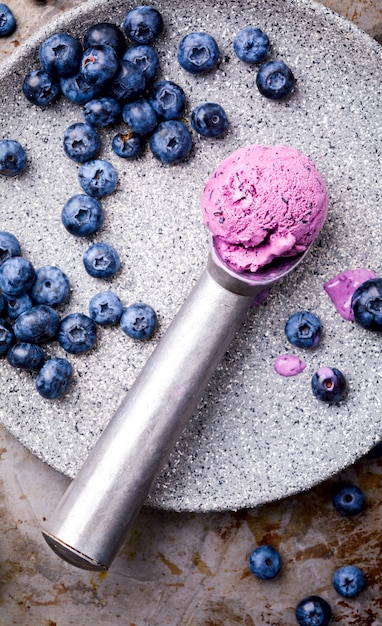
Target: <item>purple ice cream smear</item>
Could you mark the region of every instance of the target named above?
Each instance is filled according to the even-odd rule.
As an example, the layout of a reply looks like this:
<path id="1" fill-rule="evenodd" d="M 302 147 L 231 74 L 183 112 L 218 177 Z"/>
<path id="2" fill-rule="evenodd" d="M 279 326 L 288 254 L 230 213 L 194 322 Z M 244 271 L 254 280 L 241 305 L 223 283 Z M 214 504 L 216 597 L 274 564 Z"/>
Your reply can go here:
<path id="1" fill-rule="evenodd" d="M 352 296 L 359 285 L 368 280 L 376 277 L 376 273 L 374 271 L 363 268 L 357 269 L 349 269 L 337 275 L 328 281 L 324 283 L 324 289 L 331 299 L 336 308 L 337 312 L 346 320 L 353 321 L 354 317 L 351 305 Z"/>
<path id="2" fill-rule="evenodd" d="M 306 363 L 299 358 L 298 356 L 289 354 L 285 354 L 277 357 L 274 362 L 274 368 L 277 373 L 282 376 L 288 377 L 297 375 L 301 373 L 306 367 Z"/>

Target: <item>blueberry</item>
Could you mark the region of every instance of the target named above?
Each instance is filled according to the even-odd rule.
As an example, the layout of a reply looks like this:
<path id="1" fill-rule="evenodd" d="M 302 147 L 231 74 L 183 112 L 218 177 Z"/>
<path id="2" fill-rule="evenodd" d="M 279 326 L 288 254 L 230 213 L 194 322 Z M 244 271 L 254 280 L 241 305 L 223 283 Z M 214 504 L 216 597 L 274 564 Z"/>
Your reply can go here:
<path id="1" fill-rule="evenodd" d="M 327 626 L 330 621 L 332 613 L 330 605 L 324 599 L 319 596 L 311 595 L 300 601 L 295 610 L 295 613 L 297 621 L 300 626 Z"/>
<path id="2" fill-rule="evenodd" d="M 252 26 L 248 26 L 241 29 L 236 35 L 233 42 L 233 47 L 236 54 L 240 60 L 249 63 L 258 63 L 263 62 L 269 51 L 270 44 L 268 36 L 258 28 Z"/>
<path id="3" fill-rule="evenodd" d="M 296 347 L 303 348 L 312 348 L 316 346 L 320 340 L 322 333 L 322 326 L 318 317 L 314 314 L 308 311 L 299 311 L 290 316 L 285 325 L 285 333 L 289 342 Z"/>
<path id="4" fill-rule="evenodd" d="M 10 8 L 5 3 L 0 3 L 0 37 L 5 37 L 11 35 L 15 30 L 17 25 L 16 20 Z"/>
<path id="5" fill-rule="evenodd" d="M 132 45 L 126 50 L 122 58 L 136 65 L 143 74 L 145 78 L 146 85 L 149 85 L 154 79 L 157 74 L 159 67 L 159 58 L 157 53 L 152 46 L 141 44 L 143 45 Z"/>
<path id="6" fill-rule="evenodd" d="M 60 321 L 60 318 L 55 309 L 44 304 L 34 306 L 17 317 L 13 329 L 17 341 L 22 342 L 41 344 L 52 340 L 56 337 Z"/>
<path id="7" fill-rule="evenodd" d="M 273 60 L 264 63 L 259 69 L 256 76 L 256 84 L 259 91 L 263 96 L 274 100 L 278 100 L 286 97 L 294 90 L 295 84 L 295 79 L 293 74 L 289 67 L 282 61 L 277 60 Z"/>
<path id="8" fill-rule="evenodd" d="M 102 98 L 94 99 L 85 104 L 83 108 L 83 115 L 86 123 L 95 128 L 102 128 L 113 125 L 119 121 L 121 117 L 121 107 L 118 101 L 115 98 L 103 97 Z"/>
<path id="9" fill-rule="evenodd" d="M 185 94 L 182 88 L 177 84 L 167 80 L 160 80 L 155 83 L 150 91 L 149 102 L 152 107 L 160 119 L 163 120 L 178 119 L 182 114 L 185 108 L 186 100 Z"/>
<path id="10" fill-rule="evenodd" d="M 15 319 L 22 313 L 32 308 L 33 304 L 31 297 L 27 292 L 17 297 L 13 296 L 5 296 L 6 304 L 7 314 L 10 319 Z"/>
<path id="11" fill-rule="evenodd" d="M 126 43 L 124 35 L 119 27 L 112 23 L 103 22 L 94 24 L 85 31 L 83 41 L 83 46 L 85 50 L 95 45 L 104 44 L 111 46 L 119 57 L 123 54 L 126 47 Z"/>
<path id="12" fill-rule="evenodd" d="M 24 149 L 18 141 L 9 139 L 0 140 L 0 175 L 11 177 L 15 176 L 21 173 L 26 169 L 27 163 L 27 157 Z"/>
<path id="13" fill-rule="evenodd" d="M 64 350 L 71 354 L 81 354 L 93 348 L 96 342 L 97 336 L 97 331 L 95 322 L 89 317 L 82 313 L 72 313 L 63 318 L 59 326 L 57 337 L 59 343 Z"/>
<path id="14" fill-rule="evenodd" d="M 43 349 L 39 345 L 25 342 L 18 342 L 10 348 L 7 354 L 7 359 L 10 365 L 14 367 L 24 369 L 24 370 L 36 372 L 40 370 L 44 363 L 45 358 Z"/>
<path id="15" fill-rule="evenodd" d="M 79 68 L 83 51 L 81 43 L 75 38 L 64 32 L 55 33 L 55 34 L 43 41 L 39 48 L 39 58 L 42 69 L 51 74 L 66 77 L 75 74 Z"/>
<path id="16" fill-rule="evenodd" d="M 0 289 L 5 295 L 14 296 L 19 296 L 27 292 L 32 285 L 35 275 L 35 270 L 29 260 L 21 256 L 14 256 L 5 260 L 0 266 Z"/>
<path id="17" fill-rule="evenodd" d="M 87 83 L 80 72 L 78 72 L 72 76 L 60 79 L 60 87 L 63 95 L 71 102 L 75 104 L 82 105 L 100 96 L 102 91 L 101 88 Z"/>
<path id="18" fill-rule="evenodd" d="M 21 250 L 19 242 L 15 235 L 7 231 L 0 231 L 0 265 L 7 259 L 13 256 L 21 256 Z"/>
<path id="19" fill-rule="evenodd" d="M 38 106 L 43 107 L 48 106 L 57 101 L 61 93 L 60 83 L 56 78 L 47 72 L 41 69 L 37 69 L 32 71 L 27 75 L 25 77 L 22 84 L 22 90 L 25 97 L 32 103 Z"/>
<path id="20" fill-rule="evenodd" d="M 151 136 L 149 142 L 150 148 L 154 156 L 160 160 L 163 164 L 175 164 L 181 162 L 190 152 L 192 148 L 192 139 L 190 133 L 183 123 L 177 120 L 169 120 L 161 123 Z"/>
<path id="21" fill-rule="evenodd" d="M 359 286 L 355 291 L 352 297 L 351 303 L 351 307 L 353 311 L 355 322 L 366 329 L 374 331 L 382 331 L 382 278 L 374 278 L 366 281 Z"/>
<path id="22" fill-rule="evenodd" d="M 35 273 L 35 279 L 30 291 L 32 299 L 38 304 L 46 304 L 53 307 L 62 304 L 68 299 L 70 290 L 69 280 L 65 273 L 58 267 L 51 265 L 46 265 L 38 268 Z"/>
<path id="23" fill-rule="evenodd" d="M 195 107 L 191 114 L 190 122 L 193 129 L 201 135 L 205 137 L 209 137 L 213 138 L 222 136 L 228 130 L 228 120 L 223 107 L 216 103 L 206 102 Z"/>
<path id="24" fill-rule="evenodd" d="M 97 157 L 100 150 L 100 138 L 96 130 L 89 124 L 82 122 L 78 122 L 69 126 L 64 132 L 62 141 L 64 151 L 67 157 L 79 163 L 83 163 Z"/>
<path id="25" fill-rule="evenodd" d="M 345 565 L 337 569 L 333 577 L 333 585 L 338 594 L 346 598 L 351 598 L 356 596 L 361 592 L 364 587 L 365 583 L 363 572 L 358 567 L 349 565 Z"/>
<path id="26" fill-rule="evenodd" d="M 141 98 L 139 100 L 125 104 L 122 109 L 122 115 L 123 119 L 133 131 L 139 134 L 144 135 L 151 133 L 158 125 L 158 120 L 155 111 L 146 99 Z"/>
<path id="27" fill-rule="evenodd" d="M 67 391 L 73 379 L 73 370 L 72 366 L 67 359 L 63 358 L 54 357 L 47 360 L 38 373 L 35 382 L 36 388 L 39 394 L 46 399 L 56 399 L 62 397 Z"/>
<path id="28" fill-rule="evenodd" d="M 15 336 L 11 326 L 7 321 L 0 317 L 0 356 L 6 355 L 9 350 L 13 344 L 15 340 Z"/>
<path id="29" fill-rule="evenodd" d="M 120 261 L 119 256 L 114 247 L 107 243 L 100 242 L 92 245 L 84 252 L 83 259 L 84 267 L 89 275 L 96 278 L 111 278 L 120 269 Z"/>
<path id="30" fill-rule="evenodd" d="M 126 35 L 128 37 L 135 42 L 141 44 L 149 44 L 157 38 L 162 31 L 163 27 L 163 19 L 158 10 L 150 6 L 138 6 L 129 11 L 125 17 L 122 24 L 122 29 Z"/>
<path id="31" fill-rule="evenodd" d="M 208 71 L 216 66 L 219 58 L 219 49 L 215 40 L 210 34 L 203 32 L 192 32 L 184 36 L 180 42 L 178 47 L 177 58 L 181 67 L 192 74 L 196 74 Z"/>
<path id="32" fill-rule="evenodd" d="M 89 315 L 95 322 L 101 325 L 113 325 L 119 322 L 123 311 L 123 306 L 118 296 L 114 293 L 110 291 L 102 291 L 94 295 L 91 299 L 89 305 Z"/>
<path id="33" fill-rule="evenodd" d="M 132 131 L 129 131 L 125 133 L 119 133 L 114 136 L 112 140 L 112 148 L 116 155 L 122 158 L 132 159 L 137 157 L 141 155 L 144 151 L 146 143 L 144 137 Z"/>
<path id="34" fill-rule="evenodd" d="M 263 580 L 266 580 L 274 578 L 280 570 L 281 566 L 281 558 L 279 552 L 271 546 L 267 545 L 262 545 L 251 552 L 249 558 L 249 569 L 254 576 Z"/>
<path id="35" fill-rule="evenodd" d="M 85 193 L 92 197 L 99 199 L 111 194 L 116 188 L 118 180 L 118 176 L 116 170 L 110 162 L 102 159 L 95 159 L 86 162 L 81 166 L 78 174 L 79 182 Z"/>
<path id="36" fill-rule="evenodd" d="M 120 60 L 120 68 L 109 87 L 109 92 L 111 96 L 125 102 L 134 100 L 141 96 L 144 92 L 146 83 L 144 74 L 137 65 L 126 60 Z"/>
<path id="37" fill-rule="evenodd" d="M 356 486 L 350 483 L 342 483 L 337 485 L 332 496 L 332 503 L 338 513 L 345 517 L 350 517 L 359 514 L 363 508 L 365 500 L 363 492 Z"/>
<path id="38" fill-rule="evenodd" d="M 119 68 L 119 61 L 116 52 L 111 46 L 104 44 L 97 44 L 85 50 L 81 60 L 80 70 L 86 82 L 90 85 L 98 87 L 103 87 L 112 81 Z"/>
<path id="39" fill-rule="evenodd" d="M 84 194 L 76 194 L 70 198 L 65 204 L 62 210 L 61 217 L 63 225 L 70 234 L 77 237 L 84 237 L 95 233 L 100 229 L 104 222 L 104 214 L 101 203 L 96 199 Z"/>
<path id="40" fill-rule="evenodd" d="M 311 382 L 312 392 L 316 398 L 324 402 L 338 402 L 346 397 L 347 389 L 347 382 L 345 377 L 341 371 L 336 368 L 326 367 L 322 367 L 313 375 Z"/>
<path id="41" fill-rule="evenodd" d="M 120 319 L 120 325 L 124 333 L 133 339 L 142 340 L 149 339 L 155 332 L 157 325 L 157 316 L 155 310 L 150 305 L 142 303 L 133 303 L 124 310 Z"/>

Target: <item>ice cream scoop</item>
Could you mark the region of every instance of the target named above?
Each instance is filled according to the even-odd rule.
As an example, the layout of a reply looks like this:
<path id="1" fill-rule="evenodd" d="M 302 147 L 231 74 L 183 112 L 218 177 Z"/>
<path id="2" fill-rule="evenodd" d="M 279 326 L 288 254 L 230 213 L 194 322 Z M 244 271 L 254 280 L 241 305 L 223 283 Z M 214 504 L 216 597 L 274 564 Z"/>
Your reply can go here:
<path id="1" fill-rule="evenodd" d="M 291 255 L 272 260 L 256 272 L 234 270 L 223 261 L 215 245 L 215 238 L 211 237 L 211 248 L 206 268 L 186 301 L 164 334 L 139 375 L 62 498 L 43 534 L 47 542 L 60 557 L 72 564 L 85 569 L 96 570 L 108 569 L 132 523 L 145 501 L 155 479 L 163 467 L 210 379 L 243 321 L 256 296 L 264 289 L 290 272 L 304 257 L 313 239 L 302 248 L 296 248 Z M 279 162 L 277 152 L 273 152 L 275 177 Z M 327 203 L 323 202 L 321 225 L 326 215 Z M 306 203 L 306 197 L 302 198 L 299 191 L 299 200 Z M 216 171 L 207 184 L 216 179 Z M 205 210 L 206 190 L 202 202 Z M 273 200 L 270 195 L 268 202 L 271 208 Z"/>

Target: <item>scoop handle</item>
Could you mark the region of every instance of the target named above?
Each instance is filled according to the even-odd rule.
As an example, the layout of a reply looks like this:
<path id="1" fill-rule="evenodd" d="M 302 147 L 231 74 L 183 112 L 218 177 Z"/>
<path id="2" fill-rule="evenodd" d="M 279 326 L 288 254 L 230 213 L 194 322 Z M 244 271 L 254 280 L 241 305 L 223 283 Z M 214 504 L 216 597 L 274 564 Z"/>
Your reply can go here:
<path id="1" fill-rule="evenodd" d="M 143 505 L 155 479 L 159 474 L 207 385 L 257 295 L 263 288 L 250 286 L 225 274 L 209 257 L 207 266 L 184 304 L 162 337 L 142 370 L 60 501 L 49 524 L 50 529 L 42 532 L 50 547 L 62 558 L 77 567 L 94 570 L 108 569 L 134 519 Z"/>

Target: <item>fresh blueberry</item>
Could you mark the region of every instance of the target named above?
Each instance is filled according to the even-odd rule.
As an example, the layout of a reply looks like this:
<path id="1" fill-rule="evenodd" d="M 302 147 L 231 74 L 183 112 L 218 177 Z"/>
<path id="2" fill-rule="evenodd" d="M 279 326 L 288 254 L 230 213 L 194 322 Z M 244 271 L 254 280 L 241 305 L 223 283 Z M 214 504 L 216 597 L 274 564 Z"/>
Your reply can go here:
<path id="1" fill-rule="evenodd" d="M 15 30 L 17 25 L 16 20 L 10 8 L 5 3 L 0 3 L 0 37 L 6 37 L 12 34 Z"/>
<path id="2" fill-rule="evenodd" d="M 299 311 L 290 316 L 285 325 L 285 333 L 289 342 L 296 347 L 303 348 L 312 348 L 316 346 L 320 340 L 322 333 L 322 326 L 318 317 L 310 311 Z"/>
<path id="3" fill-rule="evenodd" d="M 149 142 L 150 148 L 154 156 L 160 160 L 163 164 L 175 164 L 180 162 L 185 159 L 192 149 L 192 138 L 190 133 L 183 123 L 177 120 L 169 120 L 161 123 L 151 136 Z"/>
<path id="4" fill-rule="evenodd" d="M 119 61 L 116 52 L 111 46 L 104 44 L 99 44 L 85 50 L 81 60 L 80 70 L 86 82 L 92 86 L 103 87 L 112 81 L 119 68 Z"/>
<path id="5" fill-rule="evenodd" d="M 127 103 L 122 107 L 122 115 L 123 119 L 134 132 L 142 135 L 146 135 L 152 132 L 157 127 L 158 123 L 157 117 L 155 111 L 146 99 L 142 98 L 136 101 Z"/>
<path id="6" fill-rule="evenodd" d="M 89 317 L 82 313 L 72 313 L 63 318 L 59 326 L 57 337 L 59 343 L 64 350 L 71 354 L 81 354 L 93 348 L 96 342 L 97 336 L 97 331 L 95 322 Z"/>
<path id="7" fill-rule="evenodd" d="M 13 296 L 5 296 L 6 304 L 6 308 L 8 317 L 12 319 L 16 319 L 22 313 L 32 308 L 33 304 L 31 297 L 27 292 L 17 297 Z"/>
<path id="8" fill-rule="evenodd" d="M 61 93 L 60 83 L 56 78 L 44 70 L 38 69 L 30 72 L 24 79 L 22 85 L 22 90 L 25 97 L 32 103 L 38 106 L 43 107 L 48 106 L 57 101 Z"/>
<path id="9" fill-rule="evenodd" d="M 70 234 L 77 237 L 84 237 L 95 233 L 100 229 L 104 222 L 104 213 L 101 203 L 96 199 L 84 194 L 76 194 L 70 198 L 65 204 L 62 210 L 61 217 L 63 225 Z"/>
<path id="10" fill-rule="evenodd" d="M 0 317 L 0 356 L 6 355 L 9 350 L 13 344 L 15 340 L 15 336 L 11 326 L 7 321 Z"/>
<path id="11" fill-rule="evenodd" d="M 348 388 L 346 379 L 342 372 L 336 368 L 327 367 L 323 367 L 316 371 L 311 380 L 312 391 L 314 396 L 321 401 L 331 403 L 338 402 L 346 396 Z"/>
<path id="12" fill-rule="evenodd" d="M 122 58 L 136 65 L 140 71 L 144 74 L 146 85 L 148 85 L 153 81 L 157 74 L 159 67 L 159 58 L 157 53 L 152 46 L 141 44 L 143 45 L 132 45 L 126 50 Z"/>
<path id="13" fill-rule="evenodd" d="M 295 84 L 295 79 L 293 74 L 289 67 L 282 61 L 276 60 L 270 60 L 272 61 L 265 62 L 259 69 L 256 76 L 256 84 L 261 95 L 274 100 L 278 100 L 286 97 L 294 90 Z"/>
<path id="14" fill-rule="evenodd" d="M 144 92 L 146 83 L 144 74 L 136 64 L 126 60 L 120 60 L 120 68 L 109 87 L 109 91 L 111 96 L 125 102 L 134 100 L 141 96 Z"/>
<path id="15" fill-rule="evenodd" d="M 263 580 L 273 579 L 279 572 L 281 568 L 281 558 L 279 552 L 271 546 L 267 545 L 262 545 L 251 552 L 249 558 L 249 569 L 254 576 Z"/>
<path id="16" fill-rule="evenodd" d="M 11 366 L 30 371 L 36 372 L 40 370 L 44 363 L 45 358 L 43 349 L 39 345 L 25 342 L 18 342 L 10 348 L 7 354 L 7 360 Z"/>
<path id="17" fill-rule="evenodd" d="M 295 610 L 295 613 L 297 621 L 300 626 L 327 626 L 330 621 L 332 613 L 330 605 L 324 599 L 319 596 L 311 595 L 300 601 Z"/>
<path id="18" fill-rule="evenodd" d="M 100 138 L 96 130 L 89 124 L 82 122 L 76 122 L 68 127 L 64 132 L 62 141 L 64 151 L 67 157 L 79 163 L 83 163 L 90 160 L 94 159 L 98 156 L 100 149 Z"/>
<path id="19" fill-rule="evenodd" d="M 72 366 L 67 359 L 63 358 L 54 357 L 47 360 L 37 374 L 35 384 L 39 394 L 46 399 L 56 399 L 62 397 L 67 391 L 73 379 L 73 370 Z"/>
<path id="20" fill-rule="evenodd" d="M 122 24 L 122 29 L 126 35 L 128 37 L 135 42 L 141 44 L 149 44 L 157 38 L 162 31 L 163 27 L 163 19 L 158 10 L 150 6 L 138 6 L 129 11 L 125 17 Z"/>
<path id="21" fill-rule="evenodd" d="M 338 594 L 346 598 L 352 598 L 358 595 L 364 587 L 365 583 L 363 572 L 358 567 L 349 565 L 345 565 L 337 569 L 333 577 L 333 585 Z"/>
<path id="22" fill-rule="evenodd" d="M 124 333 L 133 339 L 144 340 L 151 338 L 155 331 L 157 326 L 157 316 L 155 310 L 150 305 L 142 303 L 135 303 L 125 308 L 120 319 L 120 325 Z"/>
<path id="23" fill-rule="evenodd" d="M 78 175 L 80 185 L 85 193 L 92 197 L 99 199 L 111 194 L 116 188 L 118 180 L 118 176 L 116 170 L 110 162 L 102 159 L 96 159 L 85 162 L 80 168 Z"/>
<path id="24" fill-rule="evenodd" d="M 60 87 L 63 95 L 71 102 L 78 105 L 83 105 L 92 100 L 100 96 L 102 91 L 100 87 L 89 85 L 84 79 L 81 73 L 77 72 L 75 75 L 60 79 Z"/>
<path id="25" fill-rule="evenodd" d="M 258 28 L 252 26 L 248 26 L 241 29 L 236 35 L 233 42 L 233 47 L 236 54 L 241 61 L 248 63 L 258 63 L 263 62 L 269 51 L 270 44 L 268 36 Z"/>
<path id="26" fill-rule="evenodd" d="M 87 29 L 84 34 L 83 45 L 85 50 L 95 45 L 104 44 L 111 46 L 116 52 L 118 57 L 122 56 L 126 47 L 126 43 L 124 35 L 119 27 L 112 23 L 102 22 L 100 23 L 94 24 Z"/>
<path id="27" fill-rule="evenodd" d="M 36 305 L 23 313 L 16 319 L 13 330 L 17 341 L 22 342 L 41 344 L 52 340 L 56 337 L 60 321 L 59 316 L 53 307 L 43 304 Z"/>
<path id="28" fill-rule="evenodd" d="M 94 295 L 91 299 L 89 305 L 89 313 L 91 318 L 97 323 L 104 326 L 107 325 L 113 325 L 119 322 L 123 311 L 123 306 L 121 301 L 117 295 L 110 291 L 102 291 Z"/>
<path id="29" fill-rule="evenodd" d="M 29 260 L 21 256 L 14 256 L 5 260 L 0 266 L 0 289 L 5 295 L 14 296 L 19 296 L 27 292 L 31 286 L 35 277 L 35 270 Z"/>
<path id="30" fill-rule="evenodd" d="M 110 278 L 120 269 L 120 261 L 119 256 L 114 247 L 107 243 L 99 242 L 91 245 L 84 253 L 83 258 L 84 267 L 89 275 L 96 278 Z"/>
<path id="31" fill-rule="evenodd" d="M 14 256 L 21 256 L 21 250 L 19 242 L 15 235 L 7 231 L 0 231 L 0 265 L 7 259 Z"/>
<path id="32" fill-rule="evenodd" d="M 353 311 L 355 322 L 366 329 L 374 331 L 382 331 L 382 278 L 373 278 L 362 283 L 355 291 L 352 297 L 351 303 L 351 307 Z"/>
<path id="33" fill-rule="evenodd" d="M 51 265 L 45 265 L 36 269 L 34 282 L 30 290 L 30 294 L 33 300 L 38 304 L 46 304 L 53 307 L 64 303 L 68 299 L 70 291 L 70 286 L 68 277 L 66 275 L 59 267 Z"/>
<path id="34" fill-rule="evenodd" d="M 21 173 L 26 169 L 27 163 L 27 157 L 24 149 L 18 141 L 9 139 L 0 140 L 0 175 L 11 177 L 15 176 Z"/>
<path id="35" fill-rule="evenodd" d="M 228 130 L 228 120 L 225 112 L 222 106 L 216 103 L 206 102 L 199 105 L 192 111 L 190 120 L 192 128 L 201 135 L 205 137 L 213 138 L 222 136 Z"/>
<path id="36" fill-rule="evenodd" d="M 152 107 L 160 119 L 163 120 L 178 119 L 182 114 L 185 108 L 186 100 L 185 94 L 182 88 L 177 84 L 167 80 L 160 80 L 155 83 L 150 91 L 149 102 Z"/>
<path id="37" fill-rule="evenodd" d="M 219 49 L 216 41 L 211 35 L 205 32 L 192 32 L 184 36 L 180 42 L 178 47 L 177 58 L 181 67 L 192 74 L 196 74 L 208 71 L 216 66 L 219 58 Z"/>
<path id="38" fill-rule="evenodd" d="M 42 69 L 51 74 L 66 77 L 75 74 L 79 68 L 83 51 L 81 43 L 75 38 L 64 32 L 58 32 L 47 39 L 39 46 L 39 58 Z"/>
<path id="39" fill-rule="evenodd" d="M 121 158 L 132 159 L 141 155 L 144 151 L 146 143 L 144 137 L 132 131 L 129 131 L 125 133 L 119 133 L 114 136 L 112 140 L 112 148 L 116 155 Z"/>
<path id="40" fill-rule="evenodd" d="M 350 483 L 342 483 L 337 486 L 332 496 L 332 503 L 338 513 L 345 517 L 350 517 L 359 514 L 364 507 L 365 499 L 363 492 L 356 486 Z"/>
<path id="41" fill-rule="evenodd" d="M 118 122 L 121 116 L 121 107 L 118 101 L 114 98 L 103 97 L 101 98 L 94 99 L 85 104 L 83 108 L 83 115 L 86 123 L 95 128 L 104 128 L 112 125 Z"/>

